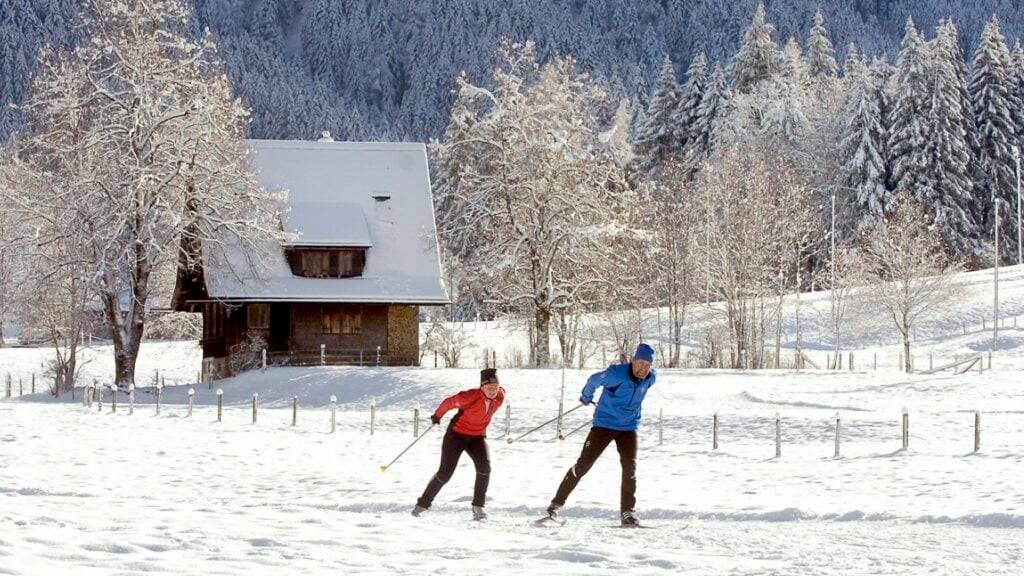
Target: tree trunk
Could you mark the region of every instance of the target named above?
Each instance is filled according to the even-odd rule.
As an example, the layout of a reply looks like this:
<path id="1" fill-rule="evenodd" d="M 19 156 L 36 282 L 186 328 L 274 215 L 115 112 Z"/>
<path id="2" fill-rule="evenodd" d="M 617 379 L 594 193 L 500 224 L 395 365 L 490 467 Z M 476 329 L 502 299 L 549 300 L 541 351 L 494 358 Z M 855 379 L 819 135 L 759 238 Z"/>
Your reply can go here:
<path id="1" fill-rule="evenodd" d="M 904 358 L 904 368 L 906 373 L 911 373 L 912 367 L 910 352 L 910 341 L 909 326 L 907 329 L 902 335 L 903 340 Z"/>
<path id="2" fill-rule="evenodd" d="M 535 314 L 536 337 L 534 357 L 536 366 L 547 366 L 550 362 L 550 353 L 549 349 L 550 335 L 550 324 L 551 312 L 548 308 L 537 307 Z"/>
<path id="3" fill-rule="evenodd" d="M 111 328 L 114 350 L 115 372 L 115 384 L 121 389 L 127 390 L 134 382 L 135 369 L 142 338 L 144 322 L 145 296 L 136 296 L 130 304 L 126 319 L 121 313 L 117 294 L 104 293 L 103 296 L 108 324 Z"/>

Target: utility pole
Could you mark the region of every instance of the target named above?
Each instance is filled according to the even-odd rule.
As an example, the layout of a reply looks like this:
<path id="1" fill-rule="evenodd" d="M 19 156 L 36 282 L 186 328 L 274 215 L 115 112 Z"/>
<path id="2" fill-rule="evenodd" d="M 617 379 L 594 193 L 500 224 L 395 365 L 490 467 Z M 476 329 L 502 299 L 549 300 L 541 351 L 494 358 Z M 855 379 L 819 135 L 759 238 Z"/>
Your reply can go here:
<path id="1" fill-rule="evenodd" d="M 995 241 L 994 246 L 994 288 L 993 329 L 993 337 L 991 349 L 995 351 L 998 334 L 999 306 L 998 290 L 999 272 L 999 228 L 1000 224 L 999 215 L 999 200 L 993 188 L 994 212 L 994 237 Z"/>
<path id="2" fill-rule="evenodd" d="M 1015 163 L 1017 206 L 1017 219 L 1016 223 L 1018 239 L 1018 264 L 1024 264 L 1024 251 L 1022 251 L 1022 229 L 1021 224 L 1022 220 L 1021 207 L 1021 189 L 1020 166 L 1020 153 L 1019 146 L 1014 146 L 1013 152 Z"/>
<path id="3" fill-rule="evenodd" d="M 838 336 L 838 313 L 836 295 L 836 270 L 835 221 L 835 217 L 836 197 L 834 192 L 831 196 L 831 281 L 830 289 L 833 323 L 833 336 L 835 340 L 835 361 L 837 367 L 840 347 Z M 832 367 L 826 367 L 827 369 Z"/>

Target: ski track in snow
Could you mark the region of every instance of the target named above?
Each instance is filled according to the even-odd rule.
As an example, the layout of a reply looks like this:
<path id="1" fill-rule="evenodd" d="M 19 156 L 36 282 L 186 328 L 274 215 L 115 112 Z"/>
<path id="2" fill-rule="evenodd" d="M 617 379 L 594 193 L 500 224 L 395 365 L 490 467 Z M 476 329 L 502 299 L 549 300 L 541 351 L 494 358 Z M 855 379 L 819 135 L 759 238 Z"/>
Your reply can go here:
<path id="1" fill-rule="evenodd" d="M 412 407 L 422 406 L 422 427 L 431 408 L 446 395 L 473 385 L 476 370 L 324 368 L 276 368 L 220 382 L 227 400 L 224 423 L 216 423 L 215 396 L 202 387 L 192 419 L 185 417 L 186 385 L 166 388 L 161 416 L 156 417 L 151 390 L 140 389 L 133 416 L 122 397 L 113 415 L 107 397 L 102 411 L 39 396 L 0 402 L 0 574 L 404 574 L 971 574 L 1024 573 L 1024 491 L 1024 393 L 1017 371 L 1000 371 L 954 377 L 881 373 L 663 371 L 645 406 L 638 466 L 638 513 L 657 530 L 616 530 L 619 470 L 614 448 L 609 448 L 574 493 L 564 511 L 565 527 L 534 526 L 564 473 L 578 455 L 585 431 L 559 443 L 550 427 L 510 446 L 504 442 L 504 412 L 491 424 L 492 477 L 486 524 L 470 521 L 472 465 L 465 457 L 430 511 L 417 520 L 408 511 L 437 465 L 441 433 L 435 430 L 384 474 L 377 469 L 412 440 Z M 555 370 L 501 370 L 513 416 L 511 434 L 519 434 L 556 413 L 561 373 Z M 899 411 L 905 405 L 911 410 L 911 449 L 900 450 Z M 971 454 L 973 409 L 983 413 L 982 453 Z M 566 398 L 573 399 L 589 371 L 566 372 Z M 842 457 L 832 458 L 835 411 L 843 415 Z M 338 433 L 329 435 L 328 395 L 339 395 Z M 774 414 L 782 415 L 783 458 L 774 459 Z M 711 413 L 720 413 L 720 450 L 711 450 Z M 251 424 L 250 395 L 257 390 L 263 399 L 258 425 Z M 291 395 L 300 396 L 299 426 L 291 427 Z M 369 436 L 369 401 L 378 403 L 375 435 Z M 567 431 L 587 420 L 579 411 L 566 417 Z M 663 413 L 664 445 L 657 445 L 659 408 Z"/>

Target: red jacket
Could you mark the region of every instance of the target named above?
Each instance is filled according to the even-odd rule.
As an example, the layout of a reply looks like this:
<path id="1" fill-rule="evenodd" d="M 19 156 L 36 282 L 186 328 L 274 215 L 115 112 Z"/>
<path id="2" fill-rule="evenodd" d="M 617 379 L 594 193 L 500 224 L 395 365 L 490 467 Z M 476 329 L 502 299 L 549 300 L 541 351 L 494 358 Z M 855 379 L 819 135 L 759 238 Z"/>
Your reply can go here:
<path id="1" fill-rule="evenodd" d="M 504 401 L 505 391 L 500 386 L 497 396 L 488 403 L 486 396 L 480 388 L 471 389 L 460 392 L 443 400 L 434 413 L 438 419 L 442 418 L 447 412 L 453 409 L 460 409 L 453 421 L 452 431 L 465 436 L 484 436 L 492 418 Z"/>

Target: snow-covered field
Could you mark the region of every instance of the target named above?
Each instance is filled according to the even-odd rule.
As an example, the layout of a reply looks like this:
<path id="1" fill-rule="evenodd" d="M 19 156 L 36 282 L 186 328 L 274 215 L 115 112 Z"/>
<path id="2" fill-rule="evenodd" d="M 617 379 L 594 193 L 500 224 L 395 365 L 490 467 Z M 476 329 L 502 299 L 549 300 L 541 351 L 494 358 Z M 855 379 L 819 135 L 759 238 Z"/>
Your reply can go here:
<path id="1" fill-rule="evenodd" d="M 123 396 L 112 414 L 107 391 L 102 410 L 42 393 L 0 401 L 0 574 L 484 574 L 1024 574 L 1024 271 L 1019 266 L 1002 271 L 1001 296 L 1005 319 L 990 371 L 966 374 L 905 375 L 895 370 L 898 343 L 883 321 L 860 309 L 844 340 L 857 356 L 856 372 L 663 370 L 645 405 L 639 462 L 638 512 L 655 530 L 628 531 L 611 528 L 617 521 L 619 474 L 617 456 L 611 447 L 569 499 L 564 528 L 533 527 L 580 448 L 587 428 L 559 442 L 552 426 L 511 445 L 505 443 L 504 412 L 491 425 L 492 476 L 488 523 L 470 521 L 472 467 L 467 458 L 428 514 L 416 520 L 408 512 L 437 465 L 441 433 L 435 430 L 385 474 L 378 470 L 412 440 L 414 408 L 422 407 L 421 426 L 440 399 L 477 382 L 476 369 L 390 368 L 274 368 L 219 382 L 227 404 L 224 421 L 217 423 L 214 389 L 197 385 L 195 415 L 186 418 L 187 392 L 199 369 L 201 352 L 195 342 L 147 342 L 140 357 L 136 406 L 131 416 Z M 991 290 L 991 270 L 961 275 L 964 290 L 954 310 L 920 329 L 914 342 L 917 366 L 923 368 L 931 351 L 935 364 L 991 349 Z M 562 375 L 561 371 L 500 369 L 511 408 L 512 437 L 556 415 Z M 526 341 L 525 331 L 511 322 L 467 323 L 467 365 L 478 364 L 484 348 L 497 350 L 499 367 Z M 820 364 L 830 349 L 827 292 L 802 296 L 803 348 Z M 0 348 L 0 372 L 28 390 L 31 374 L 40 374 L 47 349 Z M 82 381 L 111 379 L 110 346 L 87 349 Z M 566 370 L 565 407 L 572 407 L 589 370 Z M 166 381 L 161 415 L 156 416 L 152 384 L 157 371 Z M 905 406 L 910 414 L 910 449 L 901 450 L 900 416 Z M 982 413 L 981 451 L 973 454 L 974 410 Z M 782 458 L 774 458 L 774 414 L 781 416 Z M 330 434 L 329 396 L 338 396 L 337 433 Z M 693 346 L 710 316 L 693 311 Z M 657 342 L 657 313 L 645 314 L 645 334 Z M 566 431 L 588 422 L 582 409 L 566 416 Z M 720 417 L 720 449 L 711 450 L 712 414 Z M 840 458 L 833 458 L 836 413 L 842 417 Z M 291 427 L 291 397 L 300 397 L 299 426 Z M 251 424 L 252 393 L 262 398 L 258 424 Z M 795 323 L 786 325 L 784 347 L 794 346 Z M 377 406 L 374 435 L 369 432 L 370 404 Z"/>
<path id="2" fill-rule="evenodd" d="M 559 443 L 551 427 L 510 446 L 503 441 L 504 418 L 491 425 L 493 471 L 486 525 L 468 520 L 473 467 L 465 460 L 428 515 L 416 520 L 407 513 L 437 465 L 441 432 L 433 432 L 385 474 L 378 469 L 411 440 L 413 407 L 420 402 L 426 414 L 444 395 L 474 385 L 474 370 L 327 368 L 275 368 L 220 383 L 228 405 L 223 423 L 217 423 L 213 392 L 200 387 L 194 417 L 186 418 L 185 386 L 166 390 L 162 414 L 156 417 L 151 395 L 142 391 L 132 416 L 122 398 L 114 415 L 106 398 L 102 412 L 69 402 L 0 400 L 0 574 L 280 574 L 284 573 L 633 574 L 1020 574 L 1024 568 L 1024 461 L 1024 393 L 1018 372 L 996 371 L 962 376 L 879 373 L 663 371 L 647 402 L 639 463 L 638 511 L 655 529 L 636 532 L 615 529 L 619 476 L 616 454 L 610 448 L 570 498 L 565 528 L 532 527 L 580 448 L 585 430 Z M 561 374 L 555 370 L 502 370 L 516 435 L 556 414 Z M 899 414 L 904 405 L 911 412 L 910 450 L 900 451 Z M 575 398 L 587 372 L 566 371 L 566 398 Z M 972 455 L 974 409 L 982 410 L 982 451 Z M 842 415 L 842 457 L 833 459 L 834 414 Z M 774 459 L 774 412 L 782 414 L 782 458 Z M 338 433 L 330 434 L 329 395 L 339 396 Z M 721 416 L 720 450 L 711 451 L 711 414 Z M 257 425 L 251 424 L 251 392 L 264 398 Z M 291 428 L 291 395 L 300 396 L 299 426 Z M 369 435 L 369 403 L 378 405 L 375 435 Z M 569 430 L 586 420 L 581 409 L 565 418 Z M 663 444 L 658 445 L 658 410 L 664 413 Z"/>

